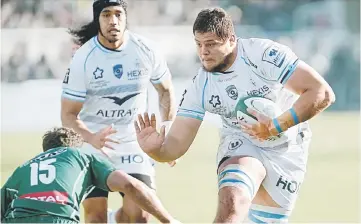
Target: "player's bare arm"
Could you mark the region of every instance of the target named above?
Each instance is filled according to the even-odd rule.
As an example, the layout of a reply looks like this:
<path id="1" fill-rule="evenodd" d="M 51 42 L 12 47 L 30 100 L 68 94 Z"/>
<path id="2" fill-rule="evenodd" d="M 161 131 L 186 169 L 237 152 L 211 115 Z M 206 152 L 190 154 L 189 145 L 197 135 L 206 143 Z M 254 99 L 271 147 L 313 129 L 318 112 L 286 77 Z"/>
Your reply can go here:
<path id="1" fill-rule="evenodd" d="M 63 98 L 62 97 L 61 104 L 61 115 L 62 125 L 73 129 L 81 135 L 85 141 L 93 146 L 98 149 L 105 147 L 112 149 L 112 148 L 107 142 L 119 143 L 114 140 L 106 137 L 116 132 L 111 126 L 105 128 L 96 133 L 92 133 L 83 122 L 78 117 L 78 115 L 81 110 L 83 106 L 83 102 L 80 102 Z"/>
<path id="2" fill-rule="evenodd" d="M 173 120 L 174 120 L 176 113 L 176 106 L 175 101 L 174 88 L 172 82 L 170 78 L 167 79 L 158 84 L 153 84 L 158 94 L 159 100 L 159 109 L 161 117 L 163 122 L 162 124 L 166 126 L 166 133 L 168 132 Z M 172 166 L 176 165 L 177 161 L 171 161 L 168 165 Z"/>
<path id="3" fill-rule="evenodd" d="M 184 155 L 187 152 L 195 137 L 201 124 L 201 121 L 197 119 L 179 116 L 177 116 L 168 134 L 165 137 L 165 128 L 163 125 L 159 133 L 156 129 L 156 118 L 153 113 L 150 118 L 146 112 L 143 117 L 140 115 L 138 115 L 139 126 L 137 121 L 135 121 L 135 127 L 137 135 L 137 139 L 141 148 L 145 152 L 151 157 L 156 160 L 160 162 L 169 162 L 177 159 Z"/>
<path id="4" fill-rule="evenodd" d="M 319 73 L 310 66 L 304 62 L 300 60 L 293 74 L 285 84 L 285 88 L 286 88 L 300 96 L 291 109 L 288 110 L 278 117 L 272 120 L 265 117 L 255 111 L 248 111 L 252 114 L 260 121 L 260 124 L 251 126 L 252 125 L 242 124 L 246 132 L 261 139 L 266 139 L 270 136 L 275 136 L 298 124 L 298 123 L 306 121 L 317 115 L 335 102 L 335 95 L 332 89 Z"/>
<path id="5" fill-rule="evenodd" d="M 119 170 L 112 172 L 109 176 L 107 180 L 107 184 L 110 190 L 117 192 L 123 192 L 131 197 L 133 201 L 139 205 L 143 209 L 151 214 L 163 223 L 170 223 L 175 221 L 172 217 L 164 207 L 154 192 L 143 183 Z"/>
<path id="6" fill-rule="evenodd" d="M 170 78 L 167 79 L 158 84 L 153 84 L 158 94 L 159 100 L 159 108 L 162 121 L 170 121 L 174 120 L 176 113 L 176 105 L 174 92 L 174 88 L 172 82 Z"/>
<path id="7" fill-rule="evenodd" d="M 295 111 L 300 122 L 306 121 L 317 115 L 328 107 L 335 102 L 335 95 L 332 89 L 322 76 L 310 66 L 304 62 L 300 61 L 294 73 L 285 85 L 286 88 L 300 95 L 300 97 L 295 103 L 293 107 Z"/>

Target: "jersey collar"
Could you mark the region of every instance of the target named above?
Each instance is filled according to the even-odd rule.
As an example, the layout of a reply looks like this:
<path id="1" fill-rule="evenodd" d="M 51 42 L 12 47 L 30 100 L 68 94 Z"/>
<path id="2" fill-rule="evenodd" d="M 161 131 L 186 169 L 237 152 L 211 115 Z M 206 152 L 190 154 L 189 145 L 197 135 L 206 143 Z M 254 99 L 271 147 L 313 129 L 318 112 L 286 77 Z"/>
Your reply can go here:
<path id="1" fill-rule="evenodd" d="M 128 44 L 129 36 L 129 31 L 127 30 L 125 30 L 124 35 L 124 40 L 121 46 L 117 49 L 115 49 L 115 50 L 104 47 L 99 41 L 97 36 L 94 37 L 94 43 L 98 48 L 104 52 L 109 53 L 118 53 L 125 49 L 126 45 Z"/>

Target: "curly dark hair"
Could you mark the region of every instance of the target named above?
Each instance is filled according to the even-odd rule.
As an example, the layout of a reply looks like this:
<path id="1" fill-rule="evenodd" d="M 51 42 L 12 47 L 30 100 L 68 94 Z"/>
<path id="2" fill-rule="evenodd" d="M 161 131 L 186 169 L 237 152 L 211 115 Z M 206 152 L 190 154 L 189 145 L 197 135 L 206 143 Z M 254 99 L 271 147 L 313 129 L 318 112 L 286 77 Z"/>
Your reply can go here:
<path id="1" fill-rule="evenodd" d="M 80 147 L 83 143 L 84 141 L 80 134 L 79 134 L 72 129 L 64 127 L 58 127 L 50 130 L 45 133 L 42 138 L 43 140 L 42 147 L 43 145 L 43 150 L 44 152 L 50 149 L 60 147 Z"/>
<path id="2" fill-rule="evenodd" d="M 195 34 L 195 32 L 204 33 L 211 32 L 217 34 L 217 36 L 224 40 L 230 37 L 235 34 L 233 23 L 231 18 L 224 9 L 217 7 L 215 8 L 209 8 L 201 10 L 197 16 L 193 25 L 193 34 Z"/>

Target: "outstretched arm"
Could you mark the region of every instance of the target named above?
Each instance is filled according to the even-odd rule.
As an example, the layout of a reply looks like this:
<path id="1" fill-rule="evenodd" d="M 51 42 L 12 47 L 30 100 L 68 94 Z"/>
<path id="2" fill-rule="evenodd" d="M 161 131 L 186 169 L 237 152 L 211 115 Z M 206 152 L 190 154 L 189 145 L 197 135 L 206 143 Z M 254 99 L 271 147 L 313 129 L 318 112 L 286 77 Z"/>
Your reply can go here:
<path id="1" fill-rule="evenodd" d="M 118 170 L 113 172 L 108 176 L 107 183 L 110 190 L 116 192 L 122 192 L 127 195 L 131 197 L 133 201 L 143 209 L 151 214 L 163 223 L 170 223 L 175 221 L 173 218 L 163 206 L 159 199 L 156 195 L 151 189 L 141 182 L 125 173 L 122 171 Z"/>
<path id="2" fill-rule="evenodd" d="M 135 126 L 137 134 L 138 143 L 143 150 L 145 152 L 151 157 L 156 160 L 160 162 L 167 162 L 175 160 L 179 158 L 185 154 L 188 150 L 194 139 L 197 133 L 202 121 L 194 118 L 179 116 L 177 116 L 167 136 L 165 136 L 165 126 L 162 127 L 160 133 L 157 132 L 156 127 L 156 119 L 153 113 L 150 119 L 147 113 L 144 113 L 144 119 L 141 115 L 138 116 L 139 121 L 139 125 L 135 121 Z"/>

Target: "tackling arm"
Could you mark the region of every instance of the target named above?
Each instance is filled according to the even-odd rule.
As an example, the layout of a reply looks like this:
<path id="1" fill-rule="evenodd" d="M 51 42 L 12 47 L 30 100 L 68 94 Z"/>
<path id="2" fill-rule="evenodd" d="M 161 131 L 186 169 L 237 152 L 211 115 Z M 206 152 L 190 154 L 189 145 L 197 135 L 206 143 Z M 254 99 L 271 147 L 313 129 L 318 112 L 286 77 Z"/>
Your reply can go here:
<path id="1" fill-rule="evenodd" d="M 153 191 L 144 184 L 136 179 L 119 170 L 112 172 L 107 179 L 107 184 L 110 190 L 116 192 L 123 192 L 127 195 L 131 197 L 134 202 L 143 209 L 151 214 L 163 223 L 169 223 L 173 221 L 173 218 L 163 206 L 159 199 Z"/>
<path id="2" fill-rule="evenodd" d="M 326 81 L 311 67 L 301 60 L 298 64 L 294 73 L 288 80 L 285 84 L 285 87 L 296 94 L 300 95 L 299 99 L 295 102 L 292 108 L 281 115 L 277 119 L 279 124 L 279 128 L 284 131 L 293 126 L 301 122 L 307 121 L 324 110 L 332 104 L 335 100 L 335 95 L 332 89 Z M 273 123 L 270 129 L 272 133 L 276 133 L 281 132 Z"/>

